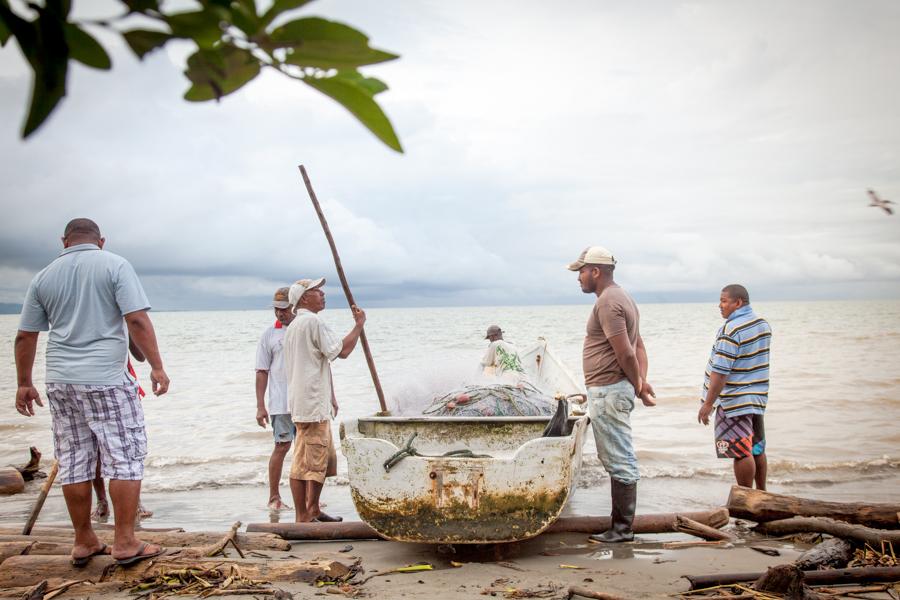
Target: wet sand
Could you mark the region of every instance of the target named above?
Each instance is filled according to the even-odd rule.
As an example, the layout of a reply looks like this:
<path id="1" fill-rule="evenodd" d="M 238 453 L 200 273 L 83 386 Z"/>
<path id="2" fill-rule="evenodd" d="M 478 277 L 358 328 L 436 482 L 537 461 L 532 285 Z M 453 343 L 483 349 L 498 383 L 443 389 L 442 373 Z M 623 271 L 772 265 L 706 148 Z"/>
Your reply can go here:
<path id="1" fill-rule="evenodd" d="M 499 598 L 507 597 L 504 590 L 556 590 L 552 598 L 564 598 L 569 586 L 576 585 L 626 598 L 663 598 L 690 588 L 682 575 L 763 571 L 769 566 L 794 560 L 807 547 L 765 539 L 742 532 L 743 539 L 727 547 L 663 548 L 663 542 L 697 540 L 685 534 L 641 534 L 634 543 L 615 545 L 591 544 L 583 534 L 552 534 L 519 543 L 481 546 L 442 546 L 378 541 L 292 542 L 291 552 L 267 552 L 273 559 L 290 556 L 308 561 L 327 556 L 348 564 L 359 558 L 367 575 L 421 562 L 432 564 L 435 570 L 375 577 L 360 587 L 363 595 L 378 598 L 479 598 L 483 590 L 491 588 Z M 265 522 L 275 518 L 291 522 L 291 512 L 271 513 L 265 509 L 261 489 L 250 487 L 145 494 L 143 501 L 157 513 L 143 523 L 147 528 L 182 527 L 189 530 L 225 532 L 234 521 Z M 23 523 L 38 487 L 31 483 L 25 493 L 5 499 L 0 524 Z M 341 493 L 343 485 L 327 490 L 324 498 L 331 513 L 343 515 L 347 520 L 358 518 Z M 67 523 L 61 495 L 55 487 L 38 524 Z M 75 588 L 60 597 L 122 598 L 125 593 L 106 586 Z M 273 587 L 292 592 L 296 598 L 321 597 L 324 591 L 304 583 L 276 582 Z M 598 490 L 579 490 L 579 495 L 598 498 L 597 511 L 578 510 L 579 514 L 608 512 L 605 488 Z M 772 557 L 751 549 L 749 545 L 764 545 L 777 549 L 781 555 Z M 644 491 L 658 498 L 664 491 L 664 486 L 645 486 Z M 725 499 L 708 498 L 706 507 L 718 506 Z M 353 547 L 348 553 L 338 553 L 348 545 Z M 452 567 L 451 562 L 463 563 L 463 567 Z M 701 507 L 678 507 L 688 511 Z M 735 531 L 735 521 L 726 528 Z"/>
<path id="2" fill-rule="evenodd" d="M 663 542 L 690 539 L 682 534 L 641 535 L 634 543 L 611 545 L 589 543 L 582 534 L 554 534 L 515 544 L 480 546 L 440 546 L 377 541 L 295 542 L 289 552 L 266 551 L 270 559 L 286 558 L 338 560 L 348 566 L 359 559 L 367 576 L 404 566 L 424 562 L 433 566 L 434 570 L 410 573 L 392 573 L 374 577 L 359 587 L 359 597 L 427 599 L 480 597 L 488 589 L 487 597 L 529 597 L 514 592 L 553 590 L 552 598 L 564 598 L 569 586 L 574 585 L 626 598 L 663 598 L 690 589 L 685 574 L 763 571 L 769 566 L 794 560 L 803 549 L 786 542 L 751 540 L 737 542 L 733 546 L 720 548 L 704 547 L 668 550 L 662 548 Z M 112 583 L 98 586 L 80 585 L 59 597 L 107 599 L 126 597 L 127 590 L 118 590 Z M 297 598 L 322 597 L 324 590 L 304 582 L 275 582 L 270 587 L 290 592 Z M 750 543 L 777 549 L 781 555 L 772 557 L 750 549 Z M 450 561 L 463 564 L 456 568 Z"/>

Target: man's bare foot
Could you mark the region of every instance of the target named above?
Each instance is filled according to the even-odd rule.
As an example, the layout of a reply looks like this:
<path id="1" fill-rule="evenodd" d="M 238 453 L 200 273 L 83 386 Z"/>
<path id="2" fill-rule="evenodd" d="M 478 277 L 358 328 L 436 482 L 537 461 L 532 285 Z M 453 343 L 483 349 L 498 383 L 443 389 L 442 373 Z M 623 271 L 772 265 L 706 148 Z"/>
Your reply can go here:
<path id="1" fill-rule="evenodd" d="M 292 510 L 292 507 L 286 504 L 279 498 L 274 498 L 269 501 L 268 506 L 269 510 Z"/>
<path id="2" fill-rule="evenodd" d="M 150 510 L 143 506 L 140 502 L 137 510 L 137 514 L 138 520 L 144 519 L 152 517 L 154 513 Z"/>
<path id="3" fill-rule="evenodd" d="M 110 514 L 108 502 L 107 500 L 98 500 L 96 506 L 91 514 L 91 518 L 96 521 L 100 521 L 108 518 Z"/>

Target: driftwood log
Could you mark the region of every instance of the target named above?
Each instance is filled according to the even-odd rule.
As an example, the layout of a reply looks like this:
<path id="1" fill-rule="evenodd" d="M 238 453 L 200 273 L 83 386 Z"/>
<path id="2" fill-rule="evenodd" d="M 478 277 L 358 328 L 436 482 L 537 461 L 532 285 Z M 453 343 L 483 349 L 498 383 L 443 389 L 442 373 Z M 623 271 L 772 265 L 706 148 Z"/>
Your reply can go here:
<path id="1" fill-rule="evenodd" d="M 0 564 L 7 558 L 11 556 L 22 555 L 26 554 L 31 555 L 71 555 L 73 544 L 71 541 L 67 542 L 53 542 L 32 540 L 28 541 L 0 542 Z"/>
<path id="2" fill-rule="evenodd" d="M 634 533 L 665 533 L 677 531 L 675 527 L 679 516 L 688 518 L 703 525 L 720 528 L 729 522 L 729 513 L 724 507 L 708 511 L 673 513 L 647 514 L 636 515 L 633 524 Z M 595 533 L 607 530 L 611 524 L 610 516 L 586 516 L 584 517 L 562 517 L 548 527 L 545 533 Z"/>
<path id="3" fill-rule="evenodd" d="M 345 521 L 341 522 L 278 523 L 250 523 L 247 527 L 247 533 L 257 533 L 263 532 L 276 535 L 286 540 L 320 540 L 381 539 L 377 532 L 364 522 L 358 521 Z"/>
<path id="4" fill-rule="evenodd" d="M 236 541 L 237 532 L 241 525 L 240 521 L 233 524 L 229 532 L 216 542 L 208 545 L 196 548 L 185 548 L 179 552 L 178 557 L 209 558 L 221 554 L 226 557 L 225 550 L 229 542 L 243 559 L 244 555 Z"/>
<path id="5" fill-rule="evenodd" d="M 819 517 L 826 517 L 883 529 L 900 529 L 900 519 L 898 515 L 900 504 L 877 504 L 828 502 L 776 494 L 765 491 L 737 486 L 733 486 L 729 495 L 727 507 L 732 517 L 752 520 L 760 523 L 790 518 L 798 516 Z"/>
<path id="6" fill-rule="evenodd" d="M 345 521 L 336 523 L 250 523 L 247 528 L 247 532 L 266 532 L 276 534 L 285 539 L 294 540 L 378 539 L 380 535 L 365 523 L 358 521 Z M 638 515 L 634 517 L 633 528 L 636 533 L 663 533 L 675 531 L 676 517 L 686 516 L 695 521 L 710 527 L 721 527 L 728 522 L 728 511 L 722 507 L 711 511 Z M 561 517 L 548 528 L 544 533 L 593 533 L 604 531 L 610 527 L 610 517 L 585 516 L 581 517 Z"/>
<path id="7" fill-rule="evenodd" d="M 74 536 L 74 531 L 70 523 L 38 524 L 32 530 L 32 535 L 56 537 L 70 537 Z M 174 533 L 185 532 L 184 528 L 170 527 L 157 528 L 149 527 L 140 527 L 136 522 L 135 527 L 135 532 L 155 532 Z M 92 523 L 92 528 L 96 531 L 114 531 L 114 524 L 110 523 Z M 0 535 L 21 534 L 21 527 L 0 526 Z"/>
<path id="8" fill-rule="evenodd" d="M 71 565 L 71 558 L 67 556 L 44 556 L 24 555 L 7 558 L 0 566 L 0 588 L 31 586 L 47 580 L 53 585 L 57 585 L 62 581 L 77 579 L 94 582 L 116 581 L 129 582 L 152 576 L 163 570 L 194 568 L 202 570 L 209 569 L 227 569 L 232 565 L 237 565 L 242 575 L 248 578 L 267 581 L 295 581 L 314 582 L 316 578 L 324 576 L 342 576 L 349 571 L 349 566 L 329 556 L 312 560 L 287 559 L 283 560 L 242 560 L 210 559 L 202 560 L 170 558 L 164 555 L 153 559 L 142 561 L 126 568 L 116 566 L 112 556 L 95 556 L 84 568 L 76 568 Z M 341 560 L 352 563 L 356 558 L 340 555 Z"/>
<path id="9" fill-rule="evenodd" d="M 829 585 L 851 583 L 893 582 L 900 581 L 900 567 L 863 567 L 859 568 L 814 570 L 803 571 L 806 585 Z M 754 572 L 750 573 L 729 573 L 709 575 L 684 575 L 691 585 L 691 589 L 699 589 L 717 586 L 757 581 L 765 573 Z"/>
<path id="10" fill-rule="evenodd" d="M 220 542 L 224 535 L 220 532 L 169 532 L 137 531 L 136 535 L 143 541 L 172 548 L 207 546 Z M 276 535 L 263 533 L 237 533 L 235 537 L 236 544 L 244 551 L 260 551 L 271 550 L 286 551 L 290 549 L 290 543 Z M 74 532 L 70 530 L 49 530 L 52 535 L 45 534 L 48 530 L 37 529 L 29 536 L 5 534 L 0 533 L 0 542 L 35 541 L 72 544 L 74 540 Z M 101 542 L 111 544 L 114 536 L 114 530 L 94 530 Z"/>
<path id="11" fill-rule="evenodd" d="M 793 564 L 802 570 L 813 570 L 821 568 L 841 568 L 846 566 L 853 556 L 854 548 L 851 543 L 843 539 L 834 537 L 824 540 L 798 557 Z"/>
<path id="12" fill-rule="evenodd" d="M 792 564 L 784 564 L 769 568 L 762 576 L 755 581 L 752 587 L 756 591 L 771 594 L 777 594 L 787 600 L 819 600 L 821 596 L 811 591 L 804 583 L 804 572 Z"/>
<path id="13" fill-rule="evenodd" d="M 674 529 L 679 532 L 685 533 L 711 541 L 732 541 L 736 539 L 735 536 L 681 515 L 676 515 Z"/>
<path id="14" fill-rule="evenodd" d="M 52 586 L 48 585 L 44 593 L 43 599 L 54 598 L 63 591 L 70 590 L 66 598 L 71 598 L 77 593 L 81 597 L 96 598 L 108 593 L 110 597 L 119 598 L 122 585 L 120 582 L 113 582 L 96 584 L 79 580 L 65 581 L 60 580 Z M 0 588 L 0 598 L 11 598 L 15 600 L 22 600 L 27 597 L 26 593 L 35 586 L 26 587 Z"/>
<path id="15" fill-rule="evenodd" d="M 20 472 L 15 467 L 0 467 L 0 495 L 9 495 L 21 493 L 24 490 L 25 482 Z"/>
<path id="16" fill-rule="evenodd" d="M 0 542 L 0 565 L 7 558 L 28 553 L 34 542 Z"/>
<path id="17" fill-rule="evenodd" d="M 601 592 L 597 592 L 580 586 L 570 586 L 568 589 L 567 599 L 571 600 L 575 596 L 597 600 L 626 600 L 619 596 L 612 595 Z"/>
<path id="18" fill-rule="evenodd" d="M 795 517 L 787 519 L 762 523 L 756 526 L 754 530 L 768 535 L 779 536 L 807 532 L 826 533 L 833 536 L 848 539 L 852 539 L 863 543 L 867 543 L 876 548 L 880 547 L 882 541 L 889 542 L 893 544 L 900 544 L 900 531 L 887 531 L 844 522 L 824 517 Z"/>
<path id="19" fill-rule="evenodd" d="M 30 481 L 38 477 L 46 476 L 39 470 L 41 457 L 42 455 L 37 448 L 33 446 L 29 448 L 30 454 L 29 462 L 21 467 L 15 467 L 20 473 L 25 481 Z"/>

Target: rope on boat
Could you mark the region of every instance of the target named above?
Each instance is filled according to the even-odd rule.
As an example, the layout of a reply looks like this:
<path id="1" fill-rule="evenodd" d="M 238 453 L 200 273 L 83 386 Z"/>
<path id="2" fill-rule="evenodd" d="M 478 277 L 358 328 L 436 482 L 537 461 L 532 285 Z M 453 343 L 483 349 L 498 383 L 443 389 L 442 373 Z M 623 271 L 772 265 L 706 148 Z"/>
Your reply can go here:
<path id="1" fill-rule="evenodd" d="M 483 454 L 476 454 L 468 449 L 462 449 L 452 450 L 440 455 L 427 455 L 419 453 L 412 445 L 413 441 L 417 436 L 419 432 L 414 432 L 409 438 L 403 448 L 402 448 L 383 463 L 385 471 L 388 472 L 401 461 L 408 456 L 413 456 L 431 458 L 454 457 L 477 458 L 493 458 L 489 455 Z"/>

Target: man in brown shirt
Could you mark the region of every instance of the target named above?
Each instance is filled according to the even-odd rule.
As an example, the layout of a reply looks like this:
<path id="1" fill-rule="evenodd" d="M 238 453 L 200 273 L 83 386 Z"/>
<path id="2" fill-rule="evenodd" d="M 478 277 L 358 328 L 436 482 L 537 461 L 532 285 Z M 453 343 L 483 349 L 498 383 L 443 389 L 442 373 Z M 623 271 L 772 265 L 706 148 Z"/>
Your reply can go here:
<path id="1" fill-rule="evenodd" d="M 654 406 L 655 393 L 646 379 L 648 363 L 646 351 L 639 330 L 639 311 L 634 301 L 614 280 L 615 258 L 609 250 L 598 245 L 584 250 L 576 261 L 567 267 L 577 273 L 582 292 L 595 294 L 597 299 L 587 323 L 583 354 L 583 365 L 588 396 L 589 411 L 599 458 L 611 478 L 612 524 L 609 530 L 589 537 L 597 542 L 623 542 L 633 540 L 632 524 L 636 505 L 636 489 L 639 473 L 632 442 L 630 419 L 635 397 L 640 397 L 645 406 Z"/>

